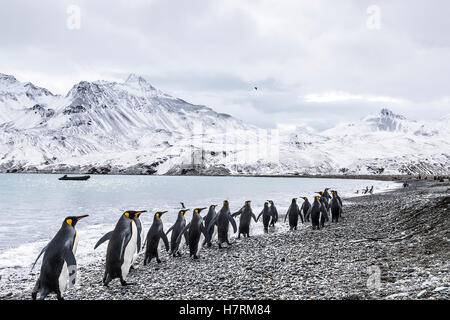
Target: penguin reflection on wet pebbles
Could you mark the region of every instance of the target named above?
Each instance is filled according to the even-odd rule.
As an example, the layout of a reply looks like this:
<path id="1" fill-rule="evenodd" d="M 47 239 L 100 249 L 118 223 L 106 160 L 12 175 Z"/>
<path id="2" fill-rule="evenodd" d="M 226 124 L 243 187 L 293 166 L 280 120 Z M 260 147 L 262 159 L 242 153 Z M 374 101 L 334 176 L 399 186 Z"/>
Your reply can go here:
<path id="1" fill-rule="evenodd" d="M 270 226 L 273 226 L 273 228 L 275 224 L 278 220 L 278 212 L 274 203 L 272 200 L 266 200 L 268 201 L 270 205 L 270 209 L 272 217 L 270 224 Z"/>
<path id="2" fill-rule="evenodd" d="M 290 230 L 297 230 L 298 225 L 298 221 L 299 215 L 303 224 L 304 222 L 303 217 L 301 212 L 297 203 L 297 198 L 293 198 L 290 206 L 286 214 L 284 222 L 286 222 L 287 217 L 289 220 Z"/>
<path id="3" fill-rule="evenodd" d="M 250 236 L 249 234 L 251 221 L 252 217 L 255 222 L 256 222 L 256 217 L 252 211 L 251 206 L 251 201 L 246 201 L 244 206 L 238 211 L 232 214 L 232 217 L 240 216 L 238 231 L 238 239 L 240 239 L 240 235 L 243 234 L 245 238 Z"/>
<path id="4" fill-rule="evenodd" d="M 38 256 L 31 269 L 33 269 L 40 256 L 45 252 L 43 258 L 39 277 L 32 291 L 32 299 L 36 300 L 39 291 L 39 299 L 43 301 L 49 293 L 56 293 L 58 300 L 63 300 L 62 293 L 70 286 L 75 285 L 77 264 L 75 257 L 78 241 L 77 231 L 75 229 L 75 224 L 80 220 L 88 215 L 81 216 L 72 216 L 65 218 L 61 227 L 53 238 L 43 249 Z"/>
<path id="5" fill-rule="evenodd" d="M 327 216 L 327 211 L 324 206 L 321 200 L 321 196 L 314 196 L 314 201 L 312 205 L 308 214 L 311 217 L 312 227 L 313 230 L 317 229 L 318 230 L 322 227 L 324 227 L 324 223 L 326 219 L 325 217 Z"/>
<path id="6" fill-rule="evenodd" d="M 174 257 L 176 257 L 176 255 L 181 256 L 181 253 L 179 252 L 179 248 L 177 244 L 177 239 L 185 227 L 186 225 L 185 213 L 190 209 L 183 209 L 179 211 L 178 216 L 176 221 L 169 229 L 166 233 L 167 236 L 170 232 L 172 232 L 170 242 L 170 254 Z M 184 235 L 187 244 L 188 238 L 187 240 L 188 235 L 185 231 Z"/>
<path id="7" fill-rule="evenodd" d="M 332 199 L 330 203 L 330 207 L 332 219 L 332 222 L 336 222 L 337 223 L 342 212 L 342 208 L 341 204 L 336 196 L 336 195 L 335 191 L 331 191 L 332 195 L 333 195 Z"/>
<path id="8" fill-rule="evenodd" d="M 217 215 L 216 210 L 217 205 L 211 205 L 207 214 L 204 219 L 204 223 L 205 227 L 208 227 L 210 225 L 211 221 L 213 221 Z M 208 247 L 211 247 L 212 245 L 212 241 L 216 232 L 216 228 L 214 224 L 208 232 L 209 236 L 209 240 L 207 243 Z M 203 245 L 206 244 L 206 237 L 203 244 Z"/>
<path id="9" fill-rule="evenodd" d="M 228 238 L 229 223 L 230 225 L 230 222 L 233 228 L 233 232 L 235 233 L 237 232 L 237 228 L 235 220 L 232 217 L 230 212 L 228 200 L 225 200 L 221 209 L 217 215 L 214 219 L 208 226 L 207 231 L 209 234 L 209 230 L 216 224 L 217 225 L 218 239 L 218 243 L 220 250 L 222 247 L 222 243 L 227 243 L 228 246 L 232 246 Z"/>
<path id="10" fill-rule="evenodd" d="M 176 242 L 176 246 L 179 246 L 182 238 L 187 231 L 188 236 L 186 240 L 189 246 L 190 256 L 191 257 L 193 256 L 194 260 L 199 259 L 199 252 L 203 245 L 203 236 L 206 240 L 206 243 L 210 242 L 209 235 L 203 222 L 203 218 L 200 216 L 200 212 L 207 208 L 197 208 L 193 210 L 193 214 L 192 218 L 190 222 L 181 232 L 178 236 Z"/>
<path id="11" fill-rule="evenodd" d="M 306 223 L 310 221 L 309 210 L 311 208 L 311 204 L 308 199 L 307 197 L 302 197 L 302 198 L 304 201 L 300 209 L 304 217 Z"/>
<path id="12" fill-rule="evenodd" d="M 166 251 L 169 251 L 169 243 L 166 235 L 163 229 L 163 223 L 160 217 L 164 214 L 168 212 L 166 210 L 162 212 L 157 212 L 155 213 L 153 222 L 147 234 L 146 243 L 146 248 L 144 261 L 144 265 L 150 262 L 154 258 L 156 258 L 157 263 L 161 263 L 161 260 L 159 258 L 159 251 L 158 253 L 160 239 L 162 239 L 165 245 Z"/>
<path id="13" fill-rule="evenodd" d="M 264 225 L 264 230 L 267 234 L 270 221 L 270 220 L 274 218 L 273 213 L 270 209 L 269 204 L 270 203 L 266 202 L 264 203 L 264 207 L 260 214 L 258 215 L 257 220 L 258 222 L 259 220 L 259 219 L 262 215 L 263 227 Z"/>
<path id="14" fill-rule="evenodd" d="M 104 242 L 109 240 L 106 257 L 105 270 L 103 281 L 104 286 L 107 286 L 114 278 L 119 278 L 122 286 L 129 285 L 125 280 L 130 270 L 137 248 L 139 231 L 135 219 L 136 215 L 139 215 L 147 211 L 125 211 L 118 221 L 113 231 L 107 233 L 98 241 L 94 248 L 95 249 Z"/>

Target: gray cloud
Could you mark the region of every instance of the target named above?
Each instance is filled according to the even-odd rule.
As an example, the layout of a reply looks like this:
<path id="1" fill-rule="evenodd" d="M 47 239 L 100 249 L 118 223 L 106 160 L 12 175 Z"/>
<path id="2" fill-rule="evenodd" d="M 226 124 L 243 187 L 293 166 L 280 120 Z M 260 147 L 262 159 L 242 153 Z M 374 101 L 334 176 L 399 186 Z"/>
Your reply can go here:
<path id="1" fill-rule="evenodd" d="M 447 18 L 450 4 L 447 0 L 423 0 L 371 1 L 359 0 L 335 1 L 331 0 L 277 1 L 236 0 L 222 1 L 193 0 L 189 1 L 131 0 L 108 1 L 104 0 L 36 1 L 4 0 L 0 13 L 0 72 L 15 74 L 22 81 L 31 81 L 63 94 L 76 82 L 82 80 L 122 80 L 131 72 L 147 75 L 153 85 L 188 101 L 209 106 L 221 112 L 227 112 L 247 122 L 266 127 L 306 124 L 319 129 L 327 128 L 340 121 L 351 121 L 387 107 L 414 119 L 432 119 L 450 113 L 448 86 L 450 79 L 450 22 Z M 309 102 L 304 98 L 309 95 L 333 96 L 332 92 L 340 92 L 350 96 L 373 97 L 391 97 L 395 103 L 376 102 L 365 99 L 321 102 Z M 72 3 L 81 8 L 81 27 L 78 31 L 66 28 L 67 8 Z M 379 30 L 371 30 L 366 27 L 368 5 L 376 4 L 381 10 L 381 25 Z"/>

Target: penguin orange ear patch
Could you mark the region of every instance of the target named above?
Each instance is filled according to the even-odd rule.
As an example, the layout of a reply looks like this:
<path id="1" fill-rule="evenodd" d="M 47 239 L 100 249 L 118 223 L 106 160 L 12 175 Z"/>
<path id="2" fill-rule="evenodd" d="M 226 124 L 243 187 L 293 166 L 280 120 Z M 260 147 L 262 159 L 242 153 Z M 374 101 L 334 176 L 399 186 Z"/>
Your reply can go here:
<path id="1" fill-rule="evenodd" d="M 66 221 L 68 225 L 72 226 L 72 219 L 67 219 Z"/>
<path id="2" fill-rule="evenodd" d="M 130 217 L 129 212 L 125 212 L 124 215 L 129 218 Z"/>

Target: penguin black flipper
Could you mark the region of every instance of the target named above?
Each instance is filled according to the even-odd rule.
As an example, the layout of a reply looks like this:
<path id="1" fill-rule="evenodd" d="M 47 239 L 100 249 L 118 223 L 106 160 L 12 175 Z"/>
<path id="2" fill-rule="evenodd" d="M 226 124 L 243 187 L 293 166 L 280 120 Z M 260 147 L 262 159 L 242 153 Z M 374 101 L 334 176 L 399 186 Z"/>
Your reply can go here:
<path id="1" fill-rule="evenodd" d="M 256 220 L 256 222 L 257 222 L 263 213 L 264 212 L 264 208 L 258 216 Z"/>
<path id="2" fill-rule="evenodd" d="M 238 232 L 237 231 L 237 226 L 235 221 L 230 214 L 229 216 L 228 214 L 228 219 L 231 224 L 233 228 L 234 233 Z"/>
<path id="3" fill-rule="evenodd" d="M 122 242 L 122 244 L 120 250 L 120 261 L 123 261 L 126 247 L 131 239 L 131 235 L 129 234 L 125 236 L 124 235 Z"/>
<path id="4" fill-rule="evenodd" d="M 176 240 L 176 247 L 178 248 L 179 245 L 181 241 L 181 239 L 184 234 L 185 237 L 185 234 L 189 228 L 191 224 L 190 222 L 189 224 L 185 226 L 178 236 Z"/>
<path id="5" fill-rule="evenodd" d="M 245 207 L 242 208 L 238 211 L 234 213 L 231 215 L 233 218 L 240 215 L 241 213 L 242 215 L 242 212 L 244 208 Z"/>
<path id="6" fill-rule="evenodd" d="M 253 219 L 254 219 L 255 222 L 257 222 L 257 219 L 254 213 L 252 212 L 251 214 Z"/>
<path id="7" fill-rule="evenodd" d="M 285 216 L 284 223 L 285 223 L 287 218 L 290 214 L 291 208 L 291 206 L 290 206 Z"/>
<path id="8" fill-rule="evenodd" d="M 29 271 L 32 271 L 35 265 L 39 259 L 42 254 L 44 253 L 48 246 L 48 243 L 41 251 L 40 253 L 33 264 L 31 270 Z"/>
<path id="9" fill-rule="evenodd" d="M 98 241 L 94 247 L 94 250 L 104 242 L 105 242 L 111 239 L 111 238 L 113 231 L 111 231 L 107 233 Z"/>
<path id="10" fill-rule="evenodd" d="M 206 230 L 206 229 L 203 224 L 201 224 L 200 229 L 203 234 L 205 238 L 206 242 L 207 243 L 211 242 L 211 239 L 209 234 Z"/>
<path id="11" fill-rule="evenodd" d="M 207 227 L 206 231 L 209 233 L 209 231 L 215 224 L 219 215 L 216 215 L 210 222 L 208 226 Z"/>
<path id="12" fill-rule="evenodd" d="M 166 235 L 162 230 L 161 232 L 161 237 L 164 243 L 166 250 L 167 251 L 169 251 L 169 243 L 168 239 Z"/>
<path id="13" fill-rule="evenodd" d="M 175 225 L 174 223 L 167 231 L 165 234 L 168 235 L 173 229 Z"/>
<path id="14" fill-rule="evenodd" d="M 66 262 L 69 274 L 69 281 L 70 279 L 72 283 L 70 284 L 74 285 L 75 284 L 77 265 L 75 257 L 72 250 L 70 249 L 66 249 L 63 257 L 65 262 Z"/>

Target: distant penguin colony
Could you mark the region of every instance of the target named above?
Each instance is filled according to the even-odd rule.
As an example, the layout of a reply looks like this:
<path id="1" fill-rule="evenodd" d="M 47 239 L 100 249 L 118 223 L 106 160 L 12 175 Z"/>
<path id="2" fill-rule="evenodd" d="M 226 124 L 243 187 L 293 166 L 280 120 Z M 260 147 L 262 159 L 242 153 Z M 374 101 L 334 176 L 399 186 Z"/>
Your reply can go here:
<path id="1" fill-rule="evenodd" d="M 268 233 L 270 228 L 274 228 L 279 219 L 277 208 L 272 200 L 267 200 L 258 216 L 253 213 L 250 200 L 246 201 L 241 209 L 231 214 L 229 201 L 225 200 L 220 211 L 216 212 L 217 205 L 211 205 L 207 208 L 193 208 L 191 221 L 187 223 L 185 215 L 189 210 L 182 201 L 181 208 L 174 224 L 165 232 L 162 217 L 167 211 L 158 211 L 154 215 L 152 224 L 143 243 L 144 228 L 140 218 L 141 214 L 148 211 L 126 211 L 122 214 L 113 230 L 105 234 L 94 246 L 94 250 L 104 242 L 109 241 L 106 251 L 105 268 L 103 279 L 103 285 L 107 287 L 112 280 L 119 279 L 122 286 L 130 285 L 125 281 L 130 271 L 137 267 L 137 259 L 140 253 L 145 249 L 143 264 L 146 265 L 155 259 L 157 263 L 161 263 L 159 250 L 161 243 L 172 258 L 176 258 L 182 255 L 182 245 L 183 239 L 189 250 L 189 256 L 195 260 L 200 258 L 199 252 L 205 244 L 210 248 L 216 235 L 219 249 L 225 244 L 230 248 L 229 229 L 230 223 L 234 233 L 238 233 L 237 239 L 250 237 L 250 232 L 252 221 L 257 224 L 262 216 L 264 232 Z M 51 293 L 55 293 L 58 299 L 63 299 L 62 294 L 67 288 L 75 284 L 76 278 L 77 263 L 75 257 L 78 239 L 75 227 L 76 223 L 88 215 L 82 216 L 72 216 L 65 218 L 60 229 L 50 242 L 41 251 L 32 267 L 33 268 L 42 254 L 44 254 L 39 277 L 32 292 L 32 299 L 44 299 Z M 311 222 L 312 230 L 319 230 L 325 227 L 325 223 L 329 221 L 330 214 L 332 223 L 337 223 L 342 220 L 343 203 L 336 190 L 326 189 L 322 192 L 315 192 L 320 195 L 314 197 L 314 201 L 310 203 L 307 197 L 293 198 L 284 218 L 284 223 L 288 222 L 291 231 L 297 230 L 299 223 Z M 200 213 L 208 208 L 207 213 L 203 218 Z M 303 204 L 299 208 L 298 199 L 303 199 Z M 237 227 L 235 220 L 239 216 L 239 226 Z M 169 241 L 167 236 L 171 233 Z"/>

